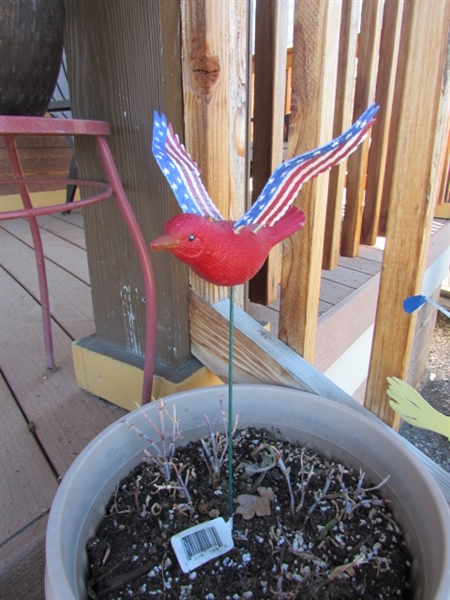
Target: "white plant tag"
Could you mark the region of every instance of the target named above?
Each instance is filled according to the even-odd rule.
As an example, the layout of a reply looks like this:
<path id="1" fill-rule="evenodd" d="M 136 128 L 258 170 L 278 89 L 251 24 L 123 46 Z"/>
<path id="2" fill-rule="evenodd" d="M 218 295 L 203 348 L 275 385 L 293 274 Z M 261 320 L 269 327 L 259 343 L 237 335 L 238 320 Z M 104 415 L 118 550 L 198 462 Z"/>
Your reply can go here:
<path id="1" fill-rule="evenodd" d="M 232 518 L 226 522 L 220 517 L 192 527 L 172 536 L 171 541 L 172 546 L 181 568 L 184 573 L 186 573 L 209 561 L 230 551 L 234 545 L 232 535 Z"/>

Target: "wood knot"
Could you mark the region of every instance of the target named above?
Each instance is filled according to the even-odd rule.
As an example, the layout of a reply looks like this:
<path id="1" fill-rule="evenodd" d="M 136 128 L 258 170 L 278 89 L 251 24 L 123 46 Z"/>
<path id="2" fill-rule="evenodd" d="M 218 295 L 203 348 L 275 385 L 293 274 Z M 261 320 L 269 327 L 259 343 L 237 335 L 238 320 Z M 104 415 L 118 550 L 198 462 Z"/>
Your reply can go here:
<path id="1" fill-rule="evenodd" d="M 201 56 L 203 57 L 193 59 L 191 65 L 194 83 L 197 93 L 204 94 L 210 94 L 219 77 L 221 68 L 220 67 L 220 63 L 218 57 L 214 56 Z"/>

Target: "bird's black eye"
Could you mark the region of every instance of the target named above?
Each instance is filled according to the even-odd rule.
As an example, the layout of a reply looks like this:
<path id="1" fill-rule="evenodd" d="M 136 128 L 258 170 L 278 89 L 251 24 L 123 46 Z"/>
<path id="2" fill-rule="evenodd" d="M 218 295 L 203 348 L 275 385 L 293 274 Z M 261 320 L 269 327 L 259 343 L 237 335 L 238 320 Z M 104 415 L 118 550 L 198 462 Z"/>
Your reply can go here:
<path id="1" fill-rule="evenodd" d="M 188 241 L 193 241 L 195 240 L 195 236 L 194 234 L 190 234 L 188 237 Z"/>

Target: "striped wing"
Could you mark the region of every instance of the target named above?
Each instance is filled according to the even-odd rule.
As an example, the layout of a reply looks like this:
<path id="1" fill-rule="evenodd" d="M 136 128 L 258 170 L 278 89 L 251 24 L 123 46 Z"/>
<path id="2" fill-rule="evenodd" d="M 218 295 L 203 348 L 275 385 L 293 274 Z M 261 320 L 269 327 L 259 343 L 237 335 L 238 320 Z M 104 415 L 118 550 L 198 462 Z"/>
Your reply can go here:
<path id="1" fill-rule="evenodd" d="M 245 225 L 272 226 L 287 210 L 291 206 L 303 183 L 314 178 L 337 164 L 354 151 L 367 134 L 374 121 L 375 115 L 379 107 L 373 103 L 348 130 L 330 142 L 312 151 L 294 157 L 278 166 L 269 179 L 255 203 L 235 225 L 235 230 Z"/>
<path id="2" fill-rule="evenodd" d="M 208 216 L 216 220 L 223 220 L 222 216 L 210 198 L 200 178 L 200 172 L 197 166 L 179 140 L 178 136 L 174 134 L 171 124 L 168 124 L 164 115 L 159 115 L 155 110 L 154 119 L 152 150 L 155 158 L 162 172 L 169 183 L 182 211 L 186 213 L 191 213 L 203 216 Z"/>

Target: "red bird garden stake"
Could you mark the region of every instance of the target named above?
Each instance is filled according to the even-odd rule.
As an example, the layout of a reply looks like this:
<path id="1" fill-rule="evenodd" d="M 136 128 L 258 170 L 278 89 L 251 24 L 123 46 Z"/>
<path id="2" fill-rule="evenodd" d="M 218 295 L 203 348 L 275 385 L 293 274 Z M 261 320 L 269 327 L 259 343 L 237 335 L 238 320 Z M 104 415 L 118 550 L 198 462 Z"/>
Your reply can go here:
<path id="1" fill-rule="evenodd" d="M 155 158 L 170 185 L 183 213 L 171 218 L 164 227 L 164 234 L 153 241 L 150 248 L 155 251 L 167 251 L 191 267 L 193 271 L 210 283 L 223 286 L 235 286 L 246 282 L 259 271 L 272 247 L 301 228 L 305 222 L 305 213 L 292 205 L 303 183 L 336 165 L 350 154 L 366 136 L 373 122 L 378 106 L 372 104 L 348 130 L 330 142 L 312 151 L 294 157 L 278 166 L 269 179 L 253 206 L 237 222 L 224 220 L 209 196 L 200 178 L 199 169 L 182 145 L 163 115 L 155 112 L 152 149 Z"/>
<path id="2" fill-rule="evenodd" d="M 153 241 L 150 248 L 155 251 L 167 251 L 191 267 L 193 271 L 210 283 L 222 286 L 230 286 L 230 328 L 228 385 L 228 437 L 229 441 L 228 464 L 228 487 L 229 525 L 232 530 L 233 515 L 232 480 L 233 475 L 232 458 L 233 409 L 232 390 L 234 295 L 234 286 L 245 283 L 259 271 L 272 247 L 301 228 L 305 222 L 305 213 L 292 205 L 303 183 L 326 171 L 349 155 L 365 137 L 374 120 L 378 107 L 373 103 L 354 124 L 342 135 L 323 146 L 282 163 L 273 173 L 253 206 L 236 222 L 224 220 L 203 186 L 198 168 L 185 149 L 164 116 L 155 112 L 152 149 L 155 158 L 168 181 L 183 213 L 170 219 L 164 226 L 164 234 Z"/>

